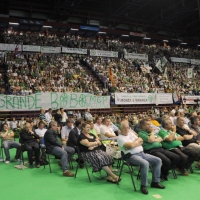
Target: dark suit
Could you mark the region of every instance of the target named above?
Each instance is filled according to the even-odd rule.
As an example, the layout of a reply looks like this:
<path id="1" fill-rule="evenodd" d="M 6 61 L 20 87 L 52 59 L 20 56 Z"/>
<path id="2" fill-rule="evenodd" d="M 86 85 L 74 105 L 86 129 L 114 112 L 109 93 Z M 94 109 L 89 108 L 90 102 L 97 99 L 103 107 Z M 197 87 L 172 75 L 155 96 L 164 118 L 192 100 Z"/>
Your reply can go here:
<path id="1" fill-rule="evenodd" d="M 39 136 L 34 132 L 34 134 L 32 134 L 26 130 L 24 128 L 24 131 L 23 129 L 21 133 L 20 131 L 20 141 L 22 145 L 21 144 L 22 151 L 27 150 L 29 162 L 30 165 L 34 164 L 33 163 L 33 150 L 35 154 L 35 157 L 36 165 L 40 164 L 39 159 L 40 155 L 40 151 L 39 144 L 37 141 L 38 138 L 39 140 Z"/>
<path id="2" fill-rule="evenodd" d="M 76 150 L 77 145 L 77 141 L 79 134 L 79 132 L 77 128 L 76 127 L 72 129 L 69 133 L 68 141 L 67 142 L 67 146 L 73 147 L 76 151 L 77 153 L 77 148 Z"/>

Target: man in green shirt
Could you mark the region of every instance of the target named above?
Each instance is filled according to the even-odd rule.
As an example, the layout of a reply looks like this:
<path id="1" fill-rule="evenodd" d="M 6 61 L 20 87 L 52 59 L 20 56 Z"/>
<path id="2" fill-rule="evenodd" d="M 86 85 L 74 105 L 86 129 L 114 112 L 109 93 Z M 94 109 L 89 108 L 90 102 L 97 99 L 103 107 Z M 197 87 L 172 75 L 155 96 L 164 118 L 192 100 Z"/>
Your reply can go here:
<path id="1" fill-rule="evenodd" d="M 180 159 L 179 156 L 174 153 L 169 151 L 162 148 L 162 144 L 160 143 L 164 140 L 161 137 L 156 134 L 155 135 L 154 129 L 150 126 L 152 125 L 150 120 L 148 119 L 142 119 L 140 122 L 140 124 L 141 130 L 140 130 L 138 135 L 143 139 L 143 144 L 144 152 L 155 156 L 158 157 L 162 160 L 161 175 L 161 179 L 164 180 L 168 180 L 168 178 L 169 170 L 177 165 Z"/>
<path id="2" fill-rule="evenodd" d="M 162 144 L 165 149 L 169 150 L 174 153 L 180 156 L 180 161 L 177 165 L 177 169 L 182 175 L 187 176 L 189 175 L 186 170 L 190 169 L 190 168 L 192 164 L 198 157 L 198 153 L 195 151 L 194 151 L 187 147 L 183 147 L 181 141 L 185 139 L 184 138 L 178 134 L 176 132 L 176 126 L 172 126 L 172 123 L 170 119 L 163 119 L 162 121 L 162 125 L 163 129 L 160 130 L 158 134 L 162 139 L 163 139 Z"/>

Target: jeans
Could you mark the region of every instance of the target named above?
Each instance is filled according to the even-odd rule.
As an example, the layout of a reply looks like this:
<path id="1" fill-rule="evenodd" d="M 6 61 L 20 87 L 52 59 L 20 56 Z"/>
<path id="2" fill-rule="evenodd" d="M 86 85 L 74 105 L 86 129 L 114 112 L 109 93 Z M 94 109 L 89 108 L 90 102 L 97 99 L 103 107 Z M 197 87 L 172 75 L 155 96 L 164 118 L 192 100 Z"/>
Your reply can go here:
<path id="1" fill-rule="evenodd" d="M 145 154 L 144 152 L 141 152 L 133 155 L 127 160 L 130 165 L 136 165 L 140 166 L 140 171 L 141 185 L 146 187 L 148 184 L 148 175 L 149 165 L 153 166 L 152 167 L 152 182 L 160 183 L 160 175 L 162 162 L 160 158 L 153 156 L 149 154 Z"/>
<path id="2" fill-rule="evenodd" d="M 160 158 L 162 160 L 162 164 L 161 171 L 162 175 L 167 176 L 169 174 L 169 170 L 174 167 L 179 163 L 180 159 L 180 157 L 176 154 L 167 150 L 166 150 L 162 148 L 155 148 L 157 149 L 153 149 L 149 150 L 149 152 L 150 154 Z"/>
<path id="3" fill-rule="evenodd" d="M 188 170 L 191 166 L 194 161 L 198 158 L 199 154 L 195 151 L 191 149 L 188 147 L 183 147 L 181 148 L 175 148 L 169 151 L 175 152 L 174 153 L 178 155 L 179 155 L 180 159 L 180 161 L 177 166 L 180 170 L 186 170 L 184 169 Z"/>
<path id="4" fill-rule="evenodd" d="M 2 142 L 4 149 L 4 150 L 6 157 L 6 161 L 10 161 L 10 158 L 9 149 L 16 148 L 16 152 L 15 159 L 19 159 L 20 158 L 21 148 L 21 144 L 15 141 L 11 140 L 5 140 L 7 141 L 3 141 L 3 144 Z"/>
<path id="5" fill-rule="evenodd" d="M 64 171 L 68 170 L 68 160 L 70 160 L 70 159 L 75 152 L 75 149 L 71 147 L 65 146 L 63 146 L 64 149 L 61 148 L 61 147 L 57 147 L 57 146 L 49 153 L 57 157 L 61 158 L 61 163 L 63 172 L 66 172 Z"/>

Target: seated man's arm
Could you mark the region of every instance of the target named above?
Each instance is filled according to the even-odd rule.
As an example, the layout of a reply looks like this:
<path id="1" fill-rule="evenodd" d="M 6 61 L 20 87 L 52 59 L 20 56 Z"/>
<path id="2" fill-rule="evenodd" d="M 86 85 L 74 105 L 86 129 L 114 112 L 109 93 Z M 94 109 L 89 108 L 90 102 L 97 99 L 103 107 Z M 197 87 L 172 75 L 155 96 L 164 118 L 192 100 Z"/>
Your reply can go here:
<path id="1" fill-rule="evenodd" d="M 123 146 L 125 147 L 123 148 L 131 149 L 142 145 L 143 143 L 143 142 L 142 138 L 137 138 L 135 141 L 125 142 Z"/>

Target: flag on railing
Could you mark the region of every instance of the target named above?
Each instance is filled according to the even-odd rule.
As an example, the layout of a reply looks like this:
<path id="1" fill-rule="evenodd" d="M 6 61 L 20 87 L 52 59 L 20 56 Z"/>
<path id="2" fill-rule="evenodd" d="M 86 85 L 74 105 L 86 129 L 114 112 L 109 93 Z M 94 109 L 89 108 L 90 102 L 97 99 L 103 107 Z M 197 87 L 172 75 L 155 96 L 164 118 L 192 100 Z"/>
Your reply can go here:
<path id="1" fill-rule="evenodd" d="M 114 84 L 114 79 L 112 70 L 112 66 L 110 66 L 109 69 L 109 78 L 112 84 L 113 86 Z"/>

